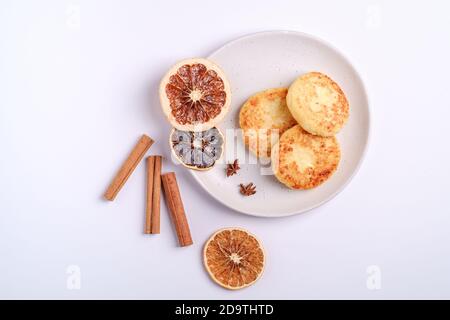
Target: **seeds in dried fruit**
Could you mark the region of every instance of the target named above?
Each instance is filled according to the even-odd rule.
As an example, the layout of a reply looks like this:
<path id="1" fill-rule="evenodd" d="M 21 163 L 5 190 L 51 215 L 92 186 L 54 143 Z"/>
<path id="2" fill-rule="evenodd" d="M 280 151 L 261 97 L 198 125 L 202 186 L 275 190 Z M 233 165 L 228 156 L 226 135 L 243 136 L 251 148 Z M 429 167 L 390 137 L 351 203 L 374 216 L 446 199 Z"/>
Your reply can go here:
<path id="1" fill-rule="evenodd" d="M 223 71 L 214 63 L 206 59 L 198 58 L 196 59 L 183 60 L 172 67 L 162 80 L 160 86 L 160 99 L 163 110 L 169 121 L 175 128 L 185 131 L 202 131 L 207 130 L 213 127 L 222 120 L 229 110 L 231 101 L 231 93 L 230 86 Z"/>
<path id="2" fill-rule="evenodd" d="M 215 127 L 208 130 L 201 132 L 182 131 L 177 129 L 173 129 L 170 138 L 170 145 L 173 152 L 177 159 L 188 168 L 200 170 L 207 170 L 213 167 L 220 158 L 223 152 L 224 139 L 222 133 Z"/>
<path id="3" fill-rule="evenodd" d="M 226 228 L 218 231 L 212 235 L 205 245 L 203 254 L 204 264 L 208 273 L 214 281 L 225 288 L 234 290 L 243 288 L 251 285 L 257 281 L 262 274 L 265 263 L 265 255 L 261 243 L 256 237 L 245 230 L 238 228 Z"/>

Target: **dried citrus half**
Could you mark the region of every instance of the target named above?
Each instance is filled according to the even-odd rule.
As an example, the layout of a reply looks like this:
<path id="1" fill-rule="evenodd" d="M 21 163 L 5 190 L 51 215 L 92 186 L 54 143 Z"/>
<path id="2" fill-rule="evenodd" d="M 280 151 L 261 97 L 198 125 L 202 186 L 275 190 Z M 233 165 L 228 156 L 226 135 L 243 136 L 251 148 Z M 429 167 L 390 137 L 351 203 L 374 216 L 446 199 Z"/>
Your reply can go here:
<path id="1" fill-rule="evenodd" d="M 240 289 L 251 285 L 259 279 L 262 274 L 265 263 L 265 255 L 261 243 L 256 237 L 245 230 L 238 228 L 226 228 L 218 231 L 212 235 L 205 245 L 203 254 L 204 260 L 204 264 L 209 274 L 214 281 L 225 288 L 233 290 Z"/>
<path id="2" fill-rule="evenodd" d="M 224 72 L 214 63 L 206 59 L 200 58 L 182 60 L 173 66 L 162 79 L 159 92 L 161 105 L 166 116 L 169 122 L 176 128 L 183 131 L 204 131 L 213 127 L 222 120 L 229 110 L 231 101 L 231 92 L 229 83 L 225 76 Z"/>
<path id="3" fill-rule="evenodd" d="M 221 157 L 223 153 L 224 139 L 223 135 L 218 128 L 214 127 L 208 130 L 200 132 L 182 131 L 174 128 L 171 133 L 169 142 L 172 151 L 178 161 L 188 168 L 198 170 L 209 170 L 214 166 Z"/>

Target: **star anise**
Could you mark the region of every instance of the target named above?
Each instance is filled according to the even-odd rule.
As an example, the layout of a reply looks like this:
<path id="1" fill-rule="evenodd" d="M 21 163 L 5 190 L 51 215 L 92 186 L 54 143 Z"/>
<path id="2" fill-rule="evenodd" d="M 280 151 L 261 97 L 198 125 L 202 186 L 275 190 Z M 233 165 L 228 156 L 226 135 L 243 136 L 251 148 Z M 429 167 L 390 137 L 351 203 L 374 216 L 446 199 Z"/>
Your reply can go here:
<path id="1" fill-rule="evenodd" d="M 252 183 L 250 183 L 247 185 L 240 184 L 240 193 L 245 196 L 250 196 L 256 193 L 256 186 Z"/>
<path id="2" fill-rule="evenodd" d="M 227 177 L 231 176 L 237 173 L 237 172 L 240 168 L 238 163 L 238 159 L 235 159 L 233 163 L 227 165 L 226 174 Z"/>

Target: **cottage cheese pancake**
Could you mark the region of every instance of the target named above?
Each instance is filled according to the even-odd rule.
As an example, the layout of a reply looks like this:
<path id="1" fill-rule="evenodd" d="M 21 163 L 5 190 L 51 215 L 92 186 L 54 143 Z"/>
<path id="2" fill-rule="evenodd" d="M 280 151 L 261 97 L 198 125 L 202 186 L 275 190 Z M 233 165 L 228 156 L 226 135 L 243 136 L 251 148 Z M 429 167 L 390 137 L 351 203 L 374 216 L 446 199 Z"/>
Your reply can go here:
<path id="1" fill-rule="evenodd" d="M 286 186 L 293 189 L 310 189 L 318 186 L 330 178 L 336 170 L 340 160 L 340 147 L 335 137 L 323 137 L 310 134 L 301 128 L 300 125 L 296 125 L 285 132 L 281 137 L 278 143 L 273 147 L 271 156 L 272 162 L 272 168 L 277 179 Z"/>
<path id="2" fill-rule="evenodd" d="M 346 122 L 349 116 L 349 105 L 346 96 L 336 82 L 326 75 L 318 72 L 312 72 L 304 75 L 295 80 L 289 88 L 286 99 L 288 107 L 292 115 L 303 128 L 310 133 L 321 136 L 332 136 L 339 132 Z"/>
<path id="3" fill-rule="evenodd" d="M 251 97 L 245 102 L 240 111 L 239 120 L 240 126 L 243 131 L 244 142 L 255 155 L 259 157 L 270 157 L 271 152 L 271 148 L 278 140 L 282 133 L 298 123 L 292 116 L 286 104 L 287 88 L 276 88 L 260 92 Z"/>

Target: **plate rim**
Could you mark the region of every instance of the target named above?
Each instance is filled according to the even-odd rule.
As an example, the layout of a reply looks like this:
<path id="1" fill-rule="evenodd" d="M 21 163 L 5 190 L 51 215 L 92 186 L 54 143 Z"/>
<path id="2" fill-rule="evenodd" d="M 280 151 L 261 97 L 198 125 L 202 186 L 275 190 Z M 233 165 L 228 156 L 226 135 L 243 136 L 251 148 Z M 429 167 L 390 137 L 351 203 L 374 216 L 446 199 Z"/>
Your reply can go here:
<path id="1" fill-rule="evenodd" d="M 304 209 L 283 213 L 276 215 L 268 215 L 265 213 L 245 210 L 233 207 L 211 192 L 203 183 L 198 176 L 199 173 L 193 170 L 189 170 L 191 174 L 197 182 L 208 194 L 226 207 L 236 212 L 252 216 L 266 218 L 279 218 L 292 216 L 308 212 L 325 204 L 333 199 L 345 189 L 359 171 L 366 156 L 371 137 L 372 123 L 371 125 L 372 119 L 369 95 L 363 77 L 350 60 L 338 49 L 327 41 L 321 38 L 301 31 L 285 30 L 270 30 L 251 33 L 233 39 L 225 43 L 217 49 L 210 53 L 206 58 L 214 60 L 211 57 L 227 47 L 237 42 L 250 38 L 262 36 L 267 36 L 277 34 L 289 34 L 305 38 L 308 38 L 330 48 L 346 62 L 354 72 L 362 86 L 362 90 L 367 102 L 367 115 L 368 121 L 367 136 L 361 156 L 352 173 L 344 183 L 333 193 L 321 201 Z"/>

